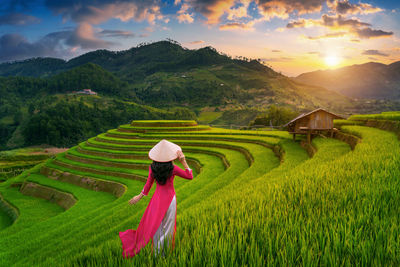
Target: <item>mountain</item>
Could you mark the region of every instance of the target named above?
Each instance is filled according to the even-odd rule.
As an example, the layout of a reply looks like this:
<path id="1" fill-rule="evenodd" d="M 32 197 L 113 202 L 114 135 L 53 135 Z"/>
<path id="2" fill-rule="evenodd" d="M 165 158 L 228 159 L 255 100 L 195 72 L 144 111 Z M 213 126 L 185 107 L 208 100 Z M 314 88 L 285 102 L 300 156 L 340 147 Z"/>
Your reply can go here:
<path id="1" fill-rule="evenodd" d="M 246 125 L 256 117 L 272 106 L 289 108 L 299 113 L 321 107 L 339 114 L 371 112 L 377 112 L 394 109 L 393 104 L 383 101 L 356 101 L 337 92 L 289 78 L 254 60 L 235 59 L 220 53 L 212 47 L 190 50 L 172 41 L 161 41 L 135 47 L 128 50 L 116 52 L 105 50 L 93 51 L 67 61 L 53 58 L 35 58 L 23 61 L 0 64 L 0 149 L 7 149 L 29 145 L 46 143 L 57 146 L 71 146 L 82 140 L 120 124 L 127 123 L 133 119 L 195 119 L 205 110 L 215 110 L 221 117 L 213 123 L 225 124 Z M 96 96 L 84 96 L 69 93 L 89 88 L 97 92 Z M 392 64 L 390 68 L 394 78 L 400 65 Z M 383 67 L 378 65 L 376 69 Z"/>
<path id="2" fill-rule="evenodd" d="M 53 78 L 67 71 L 71 71 L 87 64 L 94 64 L 118 78 L 120 82 L 126 83 L 125 91 L 136 97 L 143 104 L 159 107 L 186 106 L 201 108 L 207 106 L 230 106 L 241 105 L 265 107 L 271 104 L 279 104 L 302 110 L 324 107 L 333 111 L 344 111 L 343 107 L 351 106 L 351 99 L 321 87 L 298 83 L 282 75 L 254 60 L 244 60 L 234 59 L 219 53 L 212 46 L 194 50 L 184 48 L 176 42 L 166 41 L 161 41 L 136 47 L 127 50 L 116 52 L 105 50 L 99 50 L 87 53 L 67 61 L 52 58 L 34 59 L 18 62 L 0 64 L 0 76 L 24 76 Z M 86 87 L 87 80 L 81 79 L 81 87 Z M 64 83 L 69 83 L 67 78 Z M 92 87 L 93 91 L 98 87 Z M 77 83 L 74 87 L 79 87 Z"/>
<path id="3" fill-rule="evenodd" d="M 58 146 L 71 146 L 89 137 L 121 124 L 126 123 L 133 119 L 180 119 L 184 118 L 195 119 L 195 114 L 187 108 L 173 108 L 169 110 L 161 109 L 139 104 L 140 100 L 136 97 L 135 92 L 129 84 L 103 68 L 93 63 L 87 63 L 74 68 L 45 78 L 16 76 L 6 77 L 0 77 L 0 150 L 31 145 L 47 144 Z M 98 93 L 98 95 L 78 95 L 71 92 L 89 88 Z"/>
<path id="4" fill-rule="evenodd" d="M 294 78 L 294 80 L 304 83 L 323 87 L 350 97 L 374 99 L 395 99 L 400 100 L 400 60 L 391 64 L 387 65 L 379 63 L 371 62 L 363 64 L 349 66 L 333 70 L 321 70 L 312 72 L 304 73 Z"/>
<path id="5" fill-rule="evenodd" d="M 99 66 L 92 63 L 88 63 L 83 65 L 49 77 L 43 78 L 18 76 L 4 77 L 0 77 L 0 94 L 2 97 L 0 100 L 0 104 L 5 105 L 12 104 L 12 101 L 17 99 L 23 101 L 40 96 L 49 95 L 57 93 L 68 93 L 72 91 L 76 91 L 87 88 L 91 88 L 95 91 L 104 95 L 129 98 L 131 100 L 138 100 L 133 90 L 130 88 L 128 83 L 121 80 L 113 74 L 105 70 Z"/>

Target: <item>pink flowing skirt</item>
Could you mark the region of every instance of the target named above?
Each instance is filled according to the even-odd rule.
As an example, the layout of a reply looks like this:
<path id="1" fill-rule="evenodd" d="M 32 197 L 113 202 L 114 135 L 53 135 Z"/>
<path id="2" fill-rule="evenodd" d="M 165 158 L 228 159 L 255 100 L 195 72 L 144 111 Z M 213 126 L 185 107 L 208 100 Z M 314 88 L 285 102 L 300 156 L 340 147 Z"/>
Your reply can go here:
<path id="1" fill-rule="evenodd" d="M 171 245 L 174 246 L 174 241 L 176 229 L 176 196 L 173 195 L 172 199 L 164 212 L 160 210 L 161 207 L 159 201 L 158 195 L 155 194 L 149 204 L 136 230 L 129 229 L 118 233 L 122 243 L 123 255 L 124 258 L 134 257 L 152 238 L 153 240 L 152 245 L 156 255 L 161 251 L 164 245 L 167 246 Z M 159 217 L 160 213 L 165 214 Z"/>

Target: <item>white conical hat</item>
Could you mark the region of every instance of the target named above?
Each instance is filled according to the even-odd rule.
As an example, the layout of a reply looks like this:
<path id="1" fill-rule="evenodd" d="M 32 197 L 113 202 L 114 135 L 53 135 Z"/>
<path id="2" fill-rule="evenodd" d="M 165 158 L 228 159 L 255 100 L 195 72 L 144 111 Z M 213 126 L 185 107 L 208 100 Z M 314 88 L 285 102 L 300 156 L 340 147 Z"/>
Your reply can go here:
<path id="1" fill-rule="evenodd" d="M 155 161 L 162 162 L 166 162 L 174 160 L 177 158 L 177 152 L 178 150 L 182 151 L 181 147 L 175 144 L 164 139 L 163 139 L 152 148 L 149 152 L 149 158 Z"/>

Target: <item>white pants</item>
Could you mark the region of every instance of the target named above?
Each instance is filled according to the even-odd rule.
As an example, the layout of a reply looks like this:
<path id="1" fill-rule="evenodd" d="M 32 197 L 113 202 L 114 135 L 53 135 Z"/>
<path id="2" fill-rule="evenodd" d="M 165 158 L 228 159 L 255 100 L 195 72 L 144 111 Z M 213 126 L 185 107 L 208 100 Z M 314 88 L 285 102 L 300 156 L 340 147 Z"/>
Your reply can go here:
<path id="1" fill-rule="evenodd" d="M 156 255 L 161 251 L 162 251 L 164 246 L 168 247 L 172 241 L 173 237 L 175 223 L 176 209 L 176 197 L 174 196 L 166 213 L 159 227 L 153 237 L 153 247 L 155 251 L 155 255 Z M 167 241 L 166 245 L 165 241 Z M 164 251 L 163 254 L 164 256 Z"/>

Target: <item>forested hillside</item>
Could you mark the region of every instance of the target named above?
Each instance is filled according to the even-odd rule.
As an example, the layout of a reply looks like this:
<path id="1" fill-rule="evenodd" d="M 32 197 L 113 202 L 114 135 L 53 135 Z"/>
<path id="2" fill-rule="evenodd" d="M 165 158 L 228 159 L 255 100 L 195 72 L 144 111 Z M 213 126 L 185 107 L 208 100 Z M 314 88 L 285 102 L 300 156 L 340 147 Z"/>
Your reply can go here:
<path id="1" fill-rule="evenodd" d="M 351 107 L 351 99 L 320 87 L 306 85 L 297 83 L 255 60 L 234 59 L 217 51 L 210 46 L 195 50 L 190 50 L 173 41 L 161 41 L 153 43 L 141 45 L 128 50 L 116 52 L 105 50 L 93 51 L 67 61 L 51 58 L 39 58 L 18 62 L 0 64 L 0 76 L 20 76 L 43 77 L 57 77 L 57 74 L 91 63 L 100 66 L 99 73 L 103 74 L 105 70 L 110 72 L 120 79 L 121 83 L 126 82 L 124 89 L 132 95 L 136 94 L 141 102 L 149 105 L 161 107 L 179 105 L 194 105 L 199 107 L 213 105 L 244 104 L 254 106 L 265 106 L 273 103 L 277 103 L 301 109 L 309 109 L 321 106 L 338 111 Z M 94 77 L 81 77 L 79 86 L 89 85 L 98 90 L 91 82 L 87 83 L 87 79 Z M 74 73 L 81 70 L 75 69 Z"/>
<path id="2" fill-rule="evenodd" d="M 244 59 L 234 59 L 217 51 L 212 46 L 190 51 L 173 41 L 162 41 L 142 45 L 123 51 L 115 52 L 104 50 L 93 51 L 67 61 L 51 58 L 36 58 L 23 61 L 0 64 L 0 149 L 6 149 L 35 144 L 46 143 L 57 146 L 69 146 L 122 123 L 126 123 L 133 119 L 193 119 L 204 108 L 219 109 L 222 114 L 213 123 L 246 125 L 272 105 L 289 108 L 298 113 L 321 107 L 342 114 L 367 111 L 376 111 L 391 105 L 379 102 L 354 102 L 352 99 L 320 87 L 300 83 L 278 73 L 256 60 Z M 91 88 L 98 96 L 89 96 L 85 98 L 68 96 L 72 92 Z M 179 113 L 174 112 L 179 107 Z"/>

